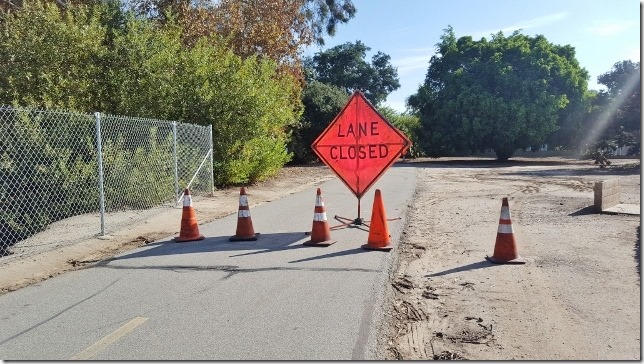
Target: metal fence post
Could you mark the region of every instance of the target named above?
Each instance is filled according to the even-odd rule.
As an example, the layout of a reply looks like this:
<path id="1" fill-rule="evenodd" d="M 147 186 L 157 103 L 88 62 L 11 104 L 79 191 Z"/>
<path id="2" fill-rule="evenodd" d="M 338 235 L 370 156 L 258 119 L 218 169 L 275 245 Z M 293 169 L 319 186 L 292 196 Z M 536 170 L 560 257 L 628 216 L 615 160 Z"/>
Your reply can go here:
<path id="1" fill-rule="evenodd" d="M 100 218 L 101 230 L 100 235 L 105 237 L 105 203 L 104 184 L 103 165 L 102 148 L 101 125 L 101 116 L 100 112 L 95 112 L 96 128 L 97 153 L 98 171 L 99 204 L 100 206 Z"/>
<path id="2" fill-rule="evenodd" d="M 211 195 L 212 196 L 214 196 L 214 169 L 213 148 L 213 127 L 211 123 L 209 131 L 210 153 L 210 169 L 209 167 L 210 173 Z"/>
<path id="3" fill-rule="evenodd" d="M 179 193 L 178 178 L 178 168 L 177 145 L 177 122 L 173 120 L 172 124 L 173 136 L 173 150 L 174 172 L 174 182 L 175 188 L 174 186 L 175 196 L 174 200 L 175 202 L 175 207 L 178 206 Z"/>

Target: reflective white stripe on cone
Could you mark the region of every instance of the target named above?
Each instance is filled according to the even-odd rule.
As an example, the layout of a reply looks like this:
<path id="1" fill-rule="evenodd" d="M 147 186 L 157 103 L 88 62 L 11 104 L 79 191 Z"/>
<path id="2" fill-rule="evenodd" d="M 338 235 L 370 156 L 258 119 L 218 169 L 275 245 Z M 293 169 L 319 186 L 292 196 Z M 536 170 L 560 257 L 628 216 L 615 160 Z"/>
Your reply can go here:
<path id="1" fill-rule="evenodd" d="M 231 241 L 253 241 L 257 240 L 257 234 L 255 234 L 248 205 L 248 200 L 245 188 L 241 186 L 240 191 L 239 204 L 236 234 L 228 239 Z"/>
<path id="2" fill-rule="evenodd" d="M 321 190 L 318 188 L 317 190 L 313 221 L 311 233 L 311 238 L 312 239 L 302 244 L 309 246 L 326 247 L 336 242 L 331 239 L 330 230 L 327 219 L 324 203 L 321 196 Z"/>

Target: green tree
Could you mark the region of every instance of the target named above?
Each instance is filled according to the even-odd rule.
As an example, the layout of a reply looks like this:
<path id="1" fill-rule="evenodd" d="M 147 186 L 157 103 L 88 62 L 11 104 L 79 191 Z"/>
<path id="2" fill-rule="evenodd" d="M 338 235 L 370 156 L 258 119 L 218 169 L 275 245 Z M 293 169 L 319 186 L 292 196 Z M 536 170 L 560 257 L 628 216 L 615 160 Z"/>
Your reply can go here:
<path id="1" fill-rule="evenodd" d="M 354 17 L 357 11 L 352 0 L 306 0 L 304 4 L 304 12 L 310 24 L 315 42 L 320 45 L 324 45 L 324 35 L 334 36 L 337 28 L 338 24 L 347 22 Z"/>
<path id="2" fill-rule="evenodd" d="M 299 124 L 294 127 L 289 148 L 293 153 L 293 162 L 300 163 L 305 163 L 317 160 L 317 157 L 312 150 L 311 146 L 313 142 L 333 120 L 347 102 L 349 96 L 343 89 L 314 80 L 311 80 L 306 86 L 303 91 L 302 100 L 304 110 Z"/>
<path id="3" fill-rule="evenodd" d="M 288 15 L 292 21 L 299 22 L 302 18 L 307 28 L 293 27 L 295 23 L 287 24 L 274 22 L 273 25 L 287 26 L 281 30 L 286 37 L 293 36 L 313 40 L 320 45 L 324 45 L 324 35 L 334 36 L 338 24 L 347 22 L 356 15 L 356 8 L 351 0 L 299 0 L 286 3 L 276 3 L 271 0 L 248 0 L 242 2 L 236 1 L 239 10 L 243 7 L 254 8 L 261 8 L 262 12 L 253 14 L 258 17 L 245 19 L 246 27 L 250 26 L 260 18 L 273 19 L 284 14 Z M 193 1 L 187 0 L 134 0 L 127 3 L 140 15 L 165 22 L 170 20 L 170 13 L 178 14 L 181 23 L 188 25 L 182 19 L 190 21 L 200 18 L 201 33 L 217 31 L 221 26 L 226 27 L 225 22 L 236 15 L 230 13 L 226 15 L 217 14 L 219 10 L 231 10 L 230 5 L 234 3 L 227 0 L 218 1 L 213 4 L 202 0 Z M 295 34 L 288 35 L 287 32 L 295 30 Z M 291 4 L 296 6 L 291 8 Z"/>
<path id="4" fill-rule="evenodd" d="M 593 108 L 584 126 L 585 137 L 583 147 L 590 148 L 586 155 L 597 160 L 597 156 L 610 156 L 611 151 L 609 146 L 617 147 L 630 146 L 629 154 L 640 155 L 641 143 L 640 139 L 641 133 L 641 86 L 640 63 L 626 60 L 614 64 L 610 71 L 598 76 L 598 83 L 604 85 L 608 89 L 597 92 L 593 100 Z"/>
<path id="5" fill-rule="evenodd" d="M 570 101 L 566 107 L 558 111 L 557 126 L 558 128 L 547 137 L 545 141 L 552 149 L 564 149 L 569 150 L 578 148 L 584 136 L 584 121 L 587 120 L 593 109 L 593 102 L 597 94 L 590 90 L 587 90 L 581 97 Z M 575 93 L 570 93 L 571 97 L 575 97 Z M 532 150 L 538 150 L 534 144 Z"/>
<path id="6" fill-rule="evenodd" d="M 191 104 L 187 99 L 191 94 L 184 95 L 181 88 L 189 74 L 183 59 L 187 51 L 183 49 L 180 37 L 182 32 L 178 27 L 169 25 L 162 28 L 155 27 L 152 22 L 130 16 L 123 30 L 117 33 L 110 56 L 111 64 L 106 82 L 111 86 L 115 101 L 110 112 L 116 114 L 161 119 L 183 120 L 184 109 Z"/>
<path id="7" fill-rule="evenodd" d="M 386 99 L 387 95 L 400 87 L 397 71 L 390 63 L 390 56 L 379 51 L 372 56 L 371 63 L 365 61 L 366 53 L 372 49 L 359 41 L 354 43 L 348 42 L 317 53 L 312 57 L 305 59 L 305 68 L 310 71 L 307 77 L 345 89 L 348 94 L 352 94 L 356 90 L 362 91 L 370 102 L 377 105 Z"/>
<path id="8" fill-rule="evenodd" d="M 543 36 L 528 37 L 517 31 L 507 37 L 501 32 L 491 36 L 491 40 L 483 38 L 477 42 L 468 36 L 456 39 L 452 27 L 447 27 L 437 47 L 437 54 L 431 58 L 425 82 L 408 100 L 408 105 L 421 117 L 423 149 L 432 157 L 493 149 L 499 160 L 507 160 L 519 148 L 544 143 L 550 135 L 560 127 L 562 110 L 581 101 L 587 88 L 588 72 L 578 65 L 573 47 L 552 44 Z"/>
<path id="9" fill-rule="evenodd" d="M 351 0 L 220 0 L 216 1 L 196 0 L 135 0 L 126 2 L 140 17 L 150 19 L 162 24 L 177 23 L 182 29 L 182 42 L 191 47 L 201 38 L 216 35 L 226 38 L 233 51 L 244 58 L 258 55 L 269 58 L 278 63 L 281 72 L 287 72 L 302 78 L 301 49 L 313 43 L 324 44 L 324 35 L 333 36 L 338 24 L 347 22 L 355 15 L 356 10 Z M 299 92 L 294 97 L 300 98 Z"/>
<path id="10" fill-rule="evenodd" d="M 640 62 L 635 62 L 628 60 L 614 63 L 612 70 L 597 77 L 598 83 L 607 87 L 607 102 L 617 102 L 616 112 L 612 115 L 611 129 L 615 135 L 620 127 L 629 132 L 639 132 L 641 129 L 641 85 Z"/>
<path id="11" fill-rule="evenodd" d="M 405 156 L 414 158 L 422 156 L 422 152 L 418 145 L 420 129 L 420 120 L 418 116 L 405 112 L 401 113 L 390 107 L 386 106 L 378 107 L 378 110 L 383 116 L 412 141 L 412 145 Z"/>

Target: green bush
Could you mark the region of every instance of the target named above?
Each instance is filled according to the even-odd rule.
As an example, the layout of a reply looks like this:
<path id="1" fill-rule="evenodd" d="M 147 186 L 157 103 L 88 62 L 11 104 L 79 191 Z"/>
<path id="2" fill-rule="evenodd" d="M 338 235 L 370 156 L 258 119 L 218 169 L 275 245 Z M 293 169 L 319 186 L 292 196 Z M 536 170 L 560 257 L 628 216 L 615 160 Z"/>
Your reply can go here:
<path id="1" fill-rule="evenodd" d="M 93 137 L 93 132 L 87 132 L 87 128 L 93 129 L 93 124 L 87 116 L 76 114 L 67 119 L 63 126 L 60 122 L 60 115 L 53 113 L 32 112 L 11 110 L 7 108 L 3 112 L 3 117 L 0 122 L 3 133 L 0 140 L 0 242 L 6 247 L 44 229 L 50 223 L 78 214 L 98 210 L 97 169 Z M 72 134 L 61 132 L 61 127 L 76 131 Z"/>
<path id="2" fill-rule="evenodd" d="M 184 79 L 183 93 L 192 107 L 186 110 L 181 119 L 203 125 L 213 125 L 214 180 L 216 185 L 224 185 L 250 183 L 263 180 L 276 174 L 291 157 L 286 148 L 289 137 L 288 128 L 296 122 L 300 114 L 300 101 L 292 96 L 298 94 L 299 87 L 295 79 L 287 75 L 279 75 L 276 64 L 268 60 L 254 57 L 242 59 L 215 41 L 203 39 L 185 54 L 184 64 L 188 70 Z"/>
<path id="3" fill-rule="evenodd" d="M 0 39 L 0 105 L 18 104 L 24 106 L 93 111 L 101 105 L 100 99 L 104 96 L 104 84 L 99 81 L 103 74 L 102 61 L 106 60 L 108 50 L 104 43 L 107 28 L 101 24 L 100 13 L 105 7 L 70 6 L 63 13 L 54 2 L 24 1 L 20 10 L 8 11 L 0 11 L 0 24 L 2 28 Z"/>
<path id="4" fill-rule="evenodd" d="M 0 137 L 0 231 L 1 246 L 9 246 L 45 229 L 51 223 L 76 215 L 99 211 L 98 173 L 94 118 L 90 115 L 22 110 L 5 108 L 0 119 L 0 126 L 5 132 Z M 174 195 L 174 177 L 172 169 L 172 136 L 153 128 L 149 131 L 150 139 L 142 146 L 132 146 L 122 134 L 119 138 L 102 140 L 105 201 L 107 211 L 121 210 L 126 208 L 145 209 L 171 201 Z"/>
<path id="5" fill-rule="evenodd" d="M 589 149 L 584 156 L 585 159 L 593 159 L 595 164 L 599 164 L 600 168 L 604 168 L 612 163 L 609 159 L 613 156 L 613 150 L 619 146 L 612 140 L 600 140 L 602 141 L 595 142 Z"/>
<path id="6" fill-rule="evenodd" d="M 379 107 L 378 110 L 382 115 L 398 129 L 409 138 L 412 144 L 405 157 L 414 158 L 420 157 L 424 155 L 420 147 L 421 144 L 419 140 L 421 132 L 420 131 L 421 125 L 419 117 L 417 116 L 406 113 L 400 113 L 390 107 Z"/>
<path id="7" fill-rule="evenodd" d="M 236 55 L 220 40 L 204 38 L 191 48 L 184 48 L 181 43 L 181 33 L 178 28 L 170 26 L 161 30 L 144 21 L 129 19 L 127 31 L 115 38 L 115 53 L 120 55 L 121 66 L 112 71 L 113 88 L 118 91 L 120 103 L 116 107 L 117 113 L 182 121 L 204 125 L 213 125 L 213 154 L 215 183 L 220 186 L 233 184 L 250 183 L 268 178 L 276 173 L 290 158 L 286 148 L 288 137 L 287 128 L 296 121 L 299 115 L 299 101 L 292 102 L 299 89 L 294 79 L 285 75 L 278 75 L 277 66 L 269 60 L 252 57 L 243 59 Z"/>
<path id="8" fill-rule="evenodd" d="M 106 211 L 111 211 L 127 209 L 143 209 L 153 207 L 170 201 L 174 195 L 174 175 L 172 169 L 173 157 L 172 153 L 173 143 L 170 135 L 160 142 L 155 141 L 159 130 L 153 128 L 150 133 L 152 138 L 143 146 L 130 147 L 125 143 L 125 138 L 121 137 L 115 140 L 105 140 L 103 146 L 103 160 L 105 203 Z"/>

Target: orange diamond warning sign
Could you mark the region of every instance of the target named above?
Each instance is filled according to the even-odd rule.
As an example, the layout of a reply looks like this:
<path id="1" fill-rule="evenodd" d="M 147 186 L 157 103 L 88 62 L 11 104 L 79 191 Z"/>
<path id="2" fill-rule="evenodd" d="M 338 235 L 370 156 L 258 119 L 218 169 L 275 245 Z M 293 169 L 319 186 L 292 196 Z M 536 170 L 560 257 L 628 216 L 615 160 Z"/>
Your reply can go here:
<path id="1" fill-rule="evenodd" d="M 360 91 L 356 91 L 351 97 L 343 109 L 313 143 L 312 148 L 318 156 L 345 184 L 355 195 L 359 199 L 411 145 L 410 141 L 405 135 L 382 116 Z"/>

